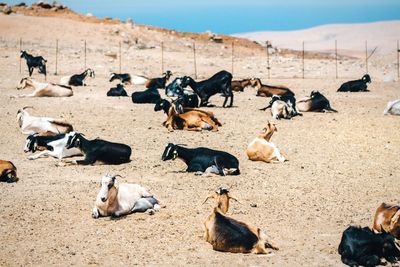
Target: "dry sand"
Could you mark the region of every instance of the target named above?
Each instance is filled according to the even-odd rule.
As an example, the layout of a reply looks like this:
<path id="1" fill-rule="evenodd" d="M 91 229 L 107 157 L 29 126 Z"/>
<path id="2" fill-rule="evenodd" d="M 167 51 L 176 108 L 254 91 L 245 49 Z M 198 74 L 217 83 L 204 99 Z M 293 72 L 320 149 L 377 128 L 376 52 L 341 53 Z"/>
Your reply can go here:
<path id="1" fill-rule="evenodd" d="M 383 82 L 384 76 L 379 70 L 394 63 L 383 58 L 376 62 L 376 78 L 372 73 L 371 93 L 336 93 L 336 89 L 345 79 L 324 78 L 314 79 L 272 79 L 264 82 L 288 85 L 300 99 L 315 88 L 324 93 L 339 114 L 306 113 L 301 117 L 277 122 L 278 132 L 271 138 L 289 161 L 282 164 L 269 164 L 248 161 L 244 152 L 248 144 L 271 118 L 270 113 L 257 110 L 266 104 L 268 99 L 255 96 L 255 89 L 246 89 L 244 93 L 235 93 L 234 108 L 220 109 L 223 99 L 217 95 L 210 100 L 218 106 L 206 109 L 213 111 L 223 124 L 219 132 L 191 132 L 177 131 L 170 133 L 161 124 L 166 115 L 153 112 L 153 105 L 134 105 L 129 98 L 106 98 L 106 91 L 111 87 L 107 77 L 109 71 L 117 69 L 117 62 L 105 57 L 106 42 L 114 43 L 121 37 L 109 35 L 112 25 L 90 24 L 54 18 L 38 18 L 16 15 L 8 17 L 0 16 L 1 45 L 0 50 L 0 112 L 2 116 L 0 137 L 1 153 L 0 158 L 13 161 L 18 169 L 19 182 L 15 184 L 1 184 L 0 266 L 52 266 L 81 265 L 124 266 L 136 265 L 267 266 L 342 266 L 337 250 L 342 231 L 350 224 L 371 226 L 375 209 L 381 202 L 398 203 L 400 171 L 398 162 L 400 144 L 399 117 L 381 115 L 387 102 L 400 97 L 398 81 Z M 88 138 L 101 138 L 130 145 L 133 151 L 131 163 L 118 166 L 80 166 L 56 167 L 53 157 L 29 161 L 23 151 L 24 139 L 15 120 L 17 109 L 28 105 L 35 106 L 34 115 L 57 117 L 62 116 L 70 120 L 78 131 L 85 133 Z M 50 72 L 54 73 L 51 43 L 45 36 L 56 37 L 61 31 L 64 47 L 59 69 L 62 74 L 73 74 L 82 70 L 82 56 L 78 51 L 83 37 L 96 42 L 88 54 L 88 63 L 98 74 L 95 79 L 87 79 L 88 86 L 74 88 L 74 96 L 69 98 L 12 98 L 21 93 L 15 89 L 20 78 L 28 75 L 23 61 L 23 73 L 19 75 L 18 44 L 19 33 L 24 33 L 25 48 L 48 56 Z M 222 183 L 229 186 L 242 203 L 233 203 L 229 215 L 257 226 L 264 230 L 281 249 L 268 255 L 236 254 L 216 252 L 203 239 L 202 223 L 212 209 L 212 203 L 201 205 L 202 200 Z M 134 214 L 115 221 L 109 218 L 91 219 L 91 210 L 98 191 L 100 178 L 108 171 L 121 174 L 120 182 L 140 183 L 148 188 L 167 206 L 155 215 Z M 204 177 L 182 172 L 186 166 L 180 161 L 162 162 L 160 157 L 167 142 L 183 143 L 191 147 L 204 146 L 229 152 L 238 157 L 242 175 L 223 177 Z M 159 49 L 142 50 L 131 48 L 128 59 L 124 60 L 123 71 L 159 75 Z M 225 60 L 229 52 L 220 45 L 203 44 L 206 51 L 199 55 L 202 76 L 208 76 L 228 65 Z M 166 67 L 175 73 L 193 74 L 192 62 L 176 50 L 188 40 L 178 40 L 171 37 L 171 44 L 178 43 L 168 49 Z M 251 75 L 265 77 L 266 72 L 256 68 L 263 60 L 249 52 L 240 59 L 247 68 L 239 68 L 241 76 Z M 322 73 L 332 73 L 318 59 L 307 62 Z M 356 78 L 363 73 L 359 68 L 349 68 L 345 74 Z M 127 86 L 128 93 L 143 89 L 139 86 Z M 47 80 L 55 82 L 61 77 L 51 74 Z M 69 31 L 80 32 L 78 37 Z M 43 80 L 35 71 L 34 77 Z M 284 75 L 283 69 L 276 75 Z"/>

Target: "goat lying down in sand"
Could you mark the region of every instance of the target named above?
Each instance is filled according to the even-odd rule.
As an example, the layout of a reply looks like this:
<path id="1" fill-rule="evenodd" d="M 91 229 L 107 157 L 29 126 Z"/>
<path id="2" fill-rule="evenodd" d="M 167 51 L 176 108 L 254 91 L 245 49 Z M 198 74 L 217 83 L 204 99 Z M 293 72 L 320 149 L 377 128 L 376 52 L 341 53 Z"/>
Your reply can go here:
<path id="1" fill-rule="evenodd" d="M 34 90 L 35 91 L 30 94 L 25 94 L 18 96 L 21 97 L 69 97 L 73 95 L 73 92 L 71 87 L 69 86 L 50 83 L 44 83 L 36 81 L 30 78 L 23 78 L 20 82 L 17 88 L 19 90 L 24 89 L 30 87 L 34 89 Z"/>
<path id="2" fill-rule="evenodd" d="M 101 188 L 97 196 L 92 213 L 92 218 L 97 218 L 101 216 L 105 217 L 106 216 L 118 217 L 137 212 L 148 212 L 152 214 L 156 211 L 160 211 L 158 200 L 143 187 L 137 184 L 132 184 L 122 183 L 116 186 L 115 182 L 117 175 L 106 174 L 101 180 Z"/>

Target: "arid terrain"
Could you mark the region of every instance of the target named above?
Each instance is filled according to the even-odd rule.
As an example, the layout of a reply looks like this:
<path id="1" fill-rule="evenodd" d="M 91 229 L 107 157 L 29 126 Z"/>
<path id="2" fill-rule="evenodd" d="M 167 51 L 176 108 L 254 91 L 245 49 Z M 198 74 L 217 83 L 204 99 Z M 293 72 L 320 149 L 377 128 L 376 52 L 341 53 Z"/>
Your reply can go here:
<path id="1" fill-rule="evenodd" d="M 214 112 L 223 125 L 218 132 L 167 131 L 161 124 L 166 116 L 161 112 L 155 113 L 151 104 L 133 104 L 130 97 L 110 98 L 105 95 L 112 84 L 108 82 L 109 73 L 119 69 L 119 60 L 105 54 L 118 54 L 118 43 L 122 40 L 122 71 L 155 77 L 168 68 L 176 75 L 194 75 L 192 47 L 192 38 L 135 25 L 95 23 L 56 17 L 41 17 L 13 14 L 0 16 L 0 129 L 0 159 L 11 160 L 18 168 L 19 183 L 10 184 L 1 183 L 0 266 L 117 266 L 148 265 L 175 266 L 193 265 L 202 266 L 342 266 L 337 249 L 343 231 L 350 225 L 371 226 L 375 210 L 382 202 L 399 203 L 399 179 L 400 123 L 398 117 L 382 115 L 388 101 L 400 98 L 400 85 L 397 75 L 395 54 L 389 54 L 371 57 L 370 73 L 372 78 L 368 93 L 336 93 L 342 82 L 363 76 L 365 68 L 363 59 L 340 59 L 340 79 L 336 79 L 333 59 L 318 58 L 306 59 L 307 79 L 267 78 L 265 53 L 257 46 L 245 41 L 235 49 L 234 78 L 259 76 L 266 83 L 287 85 L 300 99 L 314 90 L 320 90 L 330 101 L 337 114 L 306 113 L 301 117 L 276 122 L 278 130 L 271 139 L 289 161 L 282 164 L 270 164 L 249 161 L 244 153 L 247 146 L 271 118 L 270 112 L 259 111 L 270 99 L 255 96 L 256 89 L 248 88 L 242 93 L 236 93 L 233 108 L 220 108 L 224 99 L 217 95 L 210 99 L 216 107 L 206 109 Z M 64 117 L 89 138 L 98 138 L 128 144 L 132 149 L 131 163 L 115 166 L 98 165 L 57 167 L 54 158 L 43 158 L 31 161 L 23 151 L 26 136 L 21 133 L 16 122 L 16 111 L 25 106 L 34 106 L 30 114 L 52 117 Z M 241 202 L 231 204 L 230 216 L 253 224 L 264 230 L 281 250 L 265 255 L 223 253 L 215 251 L 203 238 L 202 223 L 213 208 L 213 203 L 202 204 L 204 198 L 221 184 L 228 185 Z M 155 215 L 135 214 L 116 220 L 108 218 L 91 219 L 91 211 L 98 191 L 101 177 L 108 171 L 120 174 L 119 182 L 138 183 L 145 186 L 158 197 L 165 207 Z M 57 83 L 62 76 L 83 72 L 84 68 L 83 44 L 86 39 L 88 46 L 86 66 L 95 69 L 96 78 L 87 80 L 88 87 L 74 87 L 74 96 L 67 98 L 17 98 L 25 92 L 16 90 L 19 80 L 28 75 L 24 60 L 20 74 L 19 38 L 24 49 L 48 59 L 49 81 Z M 203 146 L 229 152 L 239 158 L 241 175 L 204 177 L 182 172 L 186 165 L 179 160 L 163 162 L 160 157 L 168 142 L 187 144 L 188 148 Z M 222 69 L 231 70 L 231 44 L 196 40 L 199 51 L 197 55 L 197 72 L 199 77 L 208 77 Z M 280 66 L 271 70 L 274 77 L 301 77 L 300 61 L 288 55 L 274 55 L 271 60 Z M 59 38 L 58 75 L 55 75 L 55 40 Z M 126 86 L 127 94 L 144 89 L 140 86 Z M 164 42 L 164 66 L 161 66 L 160 42 Z M 39 80 L 44 78 L 35 71 L 33 77 Z"/>

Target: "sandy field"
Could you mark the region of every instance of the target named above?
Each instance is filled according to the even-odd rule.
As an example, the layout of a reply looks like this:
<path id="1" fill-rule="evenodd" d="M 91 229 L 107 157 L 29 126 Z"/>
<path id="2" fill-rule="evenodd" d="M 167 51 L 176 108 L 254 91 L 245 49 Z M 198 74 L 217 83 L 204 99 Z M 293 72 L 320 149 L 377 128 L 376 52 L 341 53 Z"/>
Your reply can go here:
<path id="1" fill-rule="evenodd" d="M 384 70 L 393 64 L 392 56 L 389 61 L 383 56 L 376 61 L 371 73 L 373 81 L 367 93 L 336 93 L 337 88 L 347 79 L 335 79 L 331 69 L 317 59 L 307 61 L 308 66 L 321 72 L 320 78 L 306 79 L 266 79 L 265 64 L 259 55 L 243 48 L 241 60 L 246 68 L 238 68 L 241 77 L 249 75 L 263 77 L 264 83 L 288 85 L 301 98 L 318 88 L 330 101 L 332 107 L 338 110 L 337 114 L 306 113 L 301 117 L 276 122 L 278 130 L 272 139 L 288 161 L 282 164 L 269 164 L 249 161 L 245 154 L 246 147 L 261 130 L 271 117 L 269 112 L 258 111 L 270 100 L 255 96 L 256 90 L 248 87 L 243 93 L 236 93 L 233 108 L 221 108 L 223 99 L 217 95 L 210 99 L 217 107 L 209 108 L 223 124 L 219 132 L 169 132 L 161 124 L 165 118 L 164 114 L 154 112 L 151 104 L 138 105 L 132 103 L 130 98 L 106 98 L 109 72 L 117 69 L 118 63 L 103 55 L 107 49 L 103 42 L 115 43 L 121 37 L 108 35 L 113 25 L 89 24 L 61 19 L 0 15 L 0 103 L 0 129 L 1 159 L 11 160 L 17 167 L 20 181 L 14 184 L 0 183 L 1 196 L 0 237 L 0 266 L 123 266 L 142 265 L 179 266 L 190 265 L 207 266 L 342 266 L 337 249 L 343 231 L 350 225 L 371 226 L 375 209 L 382 202 L 399 203 L 400 186 L 399 150 L 400 146 L 399 117 L 382 116 L 387 101 L 400 98 L 400 83 L 394 79 L 385 82 Z M 29 105 L 34 106 L 33 115 L 65 118 L 72 122 L 76 130 L 91 138 L 99 137 L 106 140 L 128 144 L 132 149 L 132 163 L 115 166 L 77 166 L 57 167 L 55 158 L 43 158 L 31 161 L 23 151 L 25 140 L 16 123 L 16 110 Z M 214 207 L 212 202 L 202 205 L 202 200 L 221 184 L 228 185 L 241 202 L 231 204 L 229 216 L 251 223 L 264 230 L 280 249 L 267 255 L 217 253 L 203 238 L 202 223 Z M 20 79 L 27 75 L 25 61 L 19 74 L 18 39 L 24 33 L 24 48 L 38 54 L 42 53 L 48 60 L 50 73 L 48 81 L 57 82 L 62 75 L 82 72 L 82 55 L 77 52 L 84 36 L 93 42 L 88 55 L 87 65 L 96 71 L 96 78 L 87 80 L 88 86 L 74 88 L 74 96 L 67 98 L 14 98 L 24 92 L 15 89 Z M 92 219 L 91 213 L 101 177 L 108 171 L 122 175 L 118 182 L 138 183 L 146 187 L 158 197 L 165 207 L 155 215 L 135 214 L 116 220 L 108 218 Z M 186 167 L 182 161 L 161 161 L 162 153 L 167 142 L 187 144 L 189 148 L 203 146 L 229 152 L 240 159 L 241 176 L 205 177 L 183 172 Z M 123 64 L 123 71 L 159 76 L 159 49 L 128 49 L 129 53 Z M 209 49 L 199 56 L 200 72 L 206 77 L 229 65 L 229 50 L 218 45 L 203 45 Z M 177 75 L 193 73 L 192 62 L 171 46 L 167 50 L 165 67 Z M 64 26 L 63 52 L 59 59 L 59 75 L 55 76 L 50 37 L 60 34 L 60 25 Z M 358 62 L 357 68 L 349 65 L 346 75 L 356 79 L 364 73 Z M 127 86 L 128 95 L 143 88 L 139 86 Z M 180 48 L 188 40 L 181 40 L 175 45 Z M 282 69 L 275 74 L 285 76 L 285 68 Z M 73 30 L 81 34 L 74 38 Z M 43 80 L 35 71 L 34 77 Z"/>

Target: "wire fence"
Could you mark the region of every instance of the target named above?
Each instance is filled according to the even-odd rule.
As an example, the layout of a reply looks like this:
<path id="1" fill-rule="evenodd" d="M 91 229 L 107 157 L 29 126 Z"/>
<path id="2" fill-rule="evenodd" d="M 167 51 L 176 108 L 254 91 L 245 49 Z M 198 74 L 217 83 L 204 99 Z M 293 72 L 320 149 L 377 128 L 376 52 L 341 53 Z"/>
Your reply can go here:
<path id="1" fill-rule="evenodd" d="M 196 79 L 208 77 L 220 70 L 224 69 L 230 71 L 236 79 L 254 77 L 269 79 L 290 79 L 349 78 L 373 71 L 382 71 L 382 66 L 372 60 L 378 47 L 369 47 L 368 41 L 364 41 L 364 58 L 345 55 L 339 52 L 337 40 L 332 44 L 332 48 L 321 51 L 306 49 L 308 44 L 303 41 L 299 50 L 278 49 L 270 46 L 266 47 L 263 52 L 243 55 L 241 48 L 233 43 L 213 44 L 188 42 L 178 48 L 171 42 L 161 42 L 157 45 L 149 47 L 142 47 L 127 45 L 121 41 L 107 45 L 91 44 L 85 39 L 81 43 L 67 44 L 57 39 L 52 42 L 45 44 L 32 40 L 24 40 L 20 38 L 17 46 L 10 45 L 10 41 L 2 39 L 0 41 L 8 48 L 16 47 L 20 50 L 25 50 L 35 55 L 41 55 L 47 59 L 47 68 L 49 73 L 56 75 L 64 75 L 71 74 L 69 70 L 74 69 L 74 73 L 89 67 L 96 70 L 96 72 L 108 76 L 110 72 L 126 72 L 136 74 L 143 74 L 147 76 L 156 76 L 168 69 L 175 74 L 190 75 Z M 393 48 L 394 56 L 390 52 L 389 64 L 383 67 L 385 72 L 400 79 L 400 55 L 399 40 Z M 27 74 L 20 57 L 19 62 L 19 72 L 22 76 Z M 345 47 L 341 47 L 342 51 L 346 51 Z"/>

